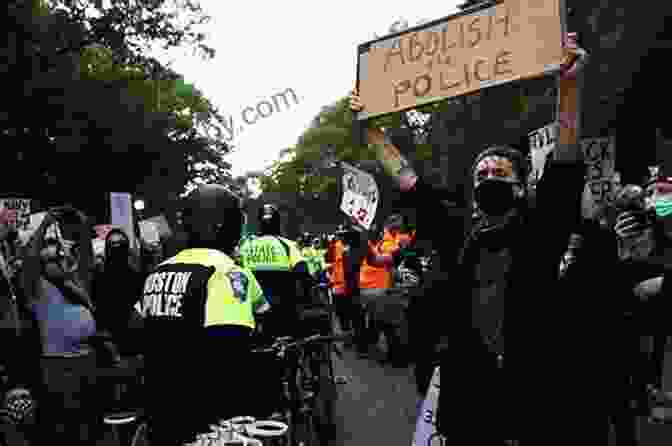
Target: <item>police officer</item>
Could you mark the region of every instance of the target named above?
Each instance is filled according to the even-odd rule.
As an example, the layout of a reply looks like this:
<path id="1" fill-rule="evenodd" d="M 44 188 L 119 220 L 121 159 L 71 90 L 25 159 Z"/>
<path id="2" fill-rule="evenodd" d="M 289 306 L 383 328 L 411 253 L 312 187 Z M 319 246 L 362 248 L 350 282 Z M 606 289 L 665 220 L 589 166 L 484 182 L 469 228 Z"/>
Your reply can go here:
<path id="1" fill-rule="evenodd" d="M 297 335 L 296 328 L 299 315 L 299 305 L 307 303 L 310 295 L 309 290 L 314 283 L 314 279 L 310 276 L 307 263 L 296 243 L 281 236 L 281 216 L 277 207 L 267 203 L 261 209 L 259 215 L 259 223 L 261 235 L 253 240 L 248 240 L 240 247 L 241 259 L 241 265 L 252 270 L 260 283 L 265 295 L 273 309 L 264 319 L 264 333 L 271 337 L 276 336 Z"/>
<path id="2" fill-rule="evenodd" d="M 251 335 L 255 327 L 255 314 L 267 310 L 268 304 L 254 275 L 248 270 L 237 266 L 229 256 L 240 237 L 243 220 L 239 200 L 219 185 L 203 185 L 190 195 L 183 215 L 188 241 L 187 248 L 159 265 L 145 280 L 142 301 L 135 306 L 145 318 L 144 341 L 146 376 L 146 410 L 148 415 L 151 445 L 180 445 L 193 440 L 198 433 L 207 432 L 209 425 L 225 418 L 249 414 L 252 407 L 249 352 Z"/>

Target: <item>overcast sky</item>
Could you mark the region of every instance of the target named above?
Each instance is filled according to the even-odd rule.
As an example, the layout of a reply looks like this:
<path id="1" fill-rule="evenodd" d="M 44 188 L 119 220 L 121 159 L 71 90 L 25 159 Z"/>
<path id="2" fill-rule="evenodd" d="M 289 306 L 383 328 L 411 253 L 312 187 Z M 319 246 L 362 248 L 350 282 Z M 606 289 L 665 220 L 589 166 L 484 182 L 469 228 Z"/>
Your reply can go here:
<path id="1" fill-rule="evenodd" d="M 462 1 L 420 2 L 393 0 L 358 1 L 344 0 L 335 2 L 313 1 L 278 2 L 251 0 L 228 2 L 220 0 L 199 0 L 204 9 L 214 19 L 205 29 L 209 37 L 208 44 L 218 50 L 214 60 L 206 62 L 181 50 L 160 59 L 173 62 L 171 66 L 210 98 L 226 117 L 231 117 L 236 128 L 244 124 L 240 114 L 246 106 L 254 107 L 261 101 L 290 88 L 297 94 L 299 103 L 248 125 L 232 139 L 237 151 L 227 158 L 233 165 L 234 175 L 263 168 L 275 160 L 282 149 L 292 146 L 311 120 L 323 106 L 332 103 L 347 94 L 354 84 L 357 45 L 373 38 L 374 33 L 385 34 L 390 25 L 400 18 L 405 18 L 412 26 L 422 19 L 436 19 L 453 13 Z M 248 114 L 248 121 L 255 117 Z"/>

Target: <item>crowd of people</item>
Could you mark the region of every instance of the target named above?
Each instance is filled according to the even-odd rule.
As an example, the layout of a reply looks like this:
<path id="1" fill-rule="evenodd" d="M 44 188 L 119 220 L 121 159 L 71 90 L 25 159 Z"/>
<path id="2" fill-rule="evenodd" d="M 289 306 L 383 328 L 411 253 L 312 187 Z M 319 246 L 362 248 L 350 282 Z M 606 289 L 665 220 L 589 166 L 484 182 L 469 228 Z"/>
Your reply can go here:
<path id="1" fill-rule="evenodd" d="M 636 417 L 651 410 L 652 402 L 670 399 L 662 390 L 662 367 L 666 336 L 664 325 L 672 233 L 672 175 L 665 165 L 640 183 L 621 186 L 614 194 L 616 199 L 597 214 L 584 214 L 585 166 L 578 144 L 559 144 L 534 190 L 527 186 L 529 164 L 523 153 L 504 145 L 488 147 L 475 158 L 470 178 L 478 219 L 456 250 L 454 239 L 464 236 L 447 231 L 445 201 L 451 195 L 417 175 L 410 165 L 400 161 L 389 173 L 417 213 L 418 233 L 400 213 L 367 231 L 354 219 L 328 235 L 305 234 L 295 241 L 283 236 L 279 208 L 267 203 L 258 214 L 260 233 L 240 238 L 245 219 L 240 200 L 220 185 L 202 185 L 188 196 L 181 222 L 185 245 L 173 256 L 154 260 L 150 268 L 139 269 L 129 235 L 118 227 L 106 234 L 104 258 L 96 262 L 91 246 L 92 230 L 86 216 L 72 207 L 52 208 L 28 241 L 18 235 L 11 212 L 0 210 L 2 357 L 3 421 L 23 430 L 35 445 L 45 438 L 73 445 L 93 445 L 102 431 L 102 415 L 113 393 L 97 378 L 100 367 L 113 367 L 129 357 L 143 357 L 144 381 L 137 400 L 148 414 L 152 445 L 181 445 L 223 418 L 260 413 L 261 383 L 270 379 L 257 375 L 250 354 L 253 342 L 332 329 L 332 306 L 341 332 L 351 332 L 359 358 L 375 357 L 381 334 L 386 337 L 388 362 L 395 367 L 414 365 L 418 398 L 423 398 L 436 365 L 442 370 L 436 427 L 441 434 L 480 445 L 502 445 L 514 437 L 522 444 L 596 444 L 604 439 L 604 415 L 620 446 L 637 444 Z M 368 128 L 368 140 L 399 154 L 382 129 Z M 569 44 L 573 57 L 563 73 L 573 77 L 585 54 Z M 355 90 L 350 98 L 353 112 L 364 108 Z M 418 240 L 429 240 L 432 252 L 418 252 Z M 641 349 L 642 338 L 652 338 L 652 348 Z M 610 279 L 596 281 L 596 268 Z M 492 416 L 482 417 L 484 403 Z M 306 311 L 323 305 L 325 312 Z"/>
<path id="2" fill-rule="evenodd" d="M 399 246 L 408 246 L 409 235 L 402 232 L 399 218 L 393 218 L 379 234 L 357 231 L 355 225 L 343 226 L 330 236 L 305 234 L 296 242 L 282 237 L 279 211 L 272 205 L 264 206 L 259 216 L 261 233 L 240 239 L 243 212 L 238 201 L 223 187 L 206 186 L 193 193 L 181 225 L 186 244 L 175 256 L 141 264 L 125 230 L 115 227 L 106 234 L 103 259 L 93 256 L 91 225 L 81 211 L 68 207 L 50 209 L 28 241 L 19 236 L 13 211 L 1 210 L 3 293 L 2 306 L 3 326 L 2 385 L 4 397 L 3 420 L 23 431 L 30 442 L 38 442 L 46 432 L 69 444 L 94 444 L 103 433 L 103 414 L 115 407 L 113 384 L 101 378 L 100 369 L 119 367 L 142 358 L 144 385 L 133 389 L 133 402 L 151 412 L 157 445 L 179 438 L 186 441 L 218 419 L 250 413 L 260 414 L 258 404 L 249 404 L 250 386 L 222 387 L 222 401 L 238 394 L 235 406 L 184 411 L 184 407 L 200 406 L 201 395 L 221 382 L 252 383 L 246 367 L 202 370 L 194 377 L 193 364 L 209 351 L 225 350 L 228 357 L 245 363 L 253 339 L 271 340 L 283 335 L 304 336 L 312 332 L 334 329 L 327 305 L 333 304 L 343 331 L 354 330 L 359 354 L 366 355 L 381 328 L 372 305 L 394 286 L 393 268 L 400 258 Z M 384 326 L 391 354 L 402 347 L 393 327 Z M 188 391 L 170 384 L 176 374 L 191 383 Z M 322 317 L 307 317 L 301 310 L 323 305 Z M 171 405 L 158 396 L 171 387 Z M 217 221 L 226 213 L 226 225 Z M 221 297 L 233 299 L 222 306 Z M 362 293 L 352 291 L 361 284 Z"/>

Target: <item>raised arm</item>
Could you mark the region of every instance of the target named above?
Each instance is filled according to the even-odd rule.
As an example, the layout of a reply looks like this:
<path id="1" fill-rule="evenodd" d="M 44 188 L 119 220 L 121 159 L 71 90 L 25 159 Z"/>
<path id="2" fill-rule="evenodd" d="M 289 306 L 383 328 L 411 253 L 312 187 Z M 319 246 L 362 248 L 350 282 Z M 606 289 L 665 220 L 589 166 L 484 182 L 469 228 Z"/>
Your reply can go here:
<path id="1" fill-rule="evenodd" d="M 20 280 L 23 289 L 27 299 L 30 302 L 37 299 L 37 287 L 41 274 L 41 259 L 40 255 L 44 245 L 44 237 L 47 229 L 57 221 L 50 212 L 47 212 L 42 222 L 31 238 L 28 244 L 25 248 Z"/>

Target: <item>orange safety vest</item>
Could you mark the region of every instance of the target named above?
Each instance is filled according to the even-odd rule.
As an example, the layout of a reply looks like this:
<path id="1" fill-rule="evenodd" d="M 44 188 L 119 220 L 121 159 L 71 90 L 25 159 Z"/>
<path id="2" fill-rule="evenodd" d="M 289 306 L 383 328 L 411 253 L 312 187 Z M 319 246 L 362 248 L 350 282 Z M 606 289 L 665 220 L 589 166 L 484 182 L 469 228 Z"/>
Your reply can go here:
<path id="1" fill-rule="evenodd" d="M 412 243 L 415 237 L 415 231 L 411 232 L 413 233 L 401 233 L 397 234 L 396 241 L 399 245 L 402 242 L 407 242 L 408 244 Z"/>
<path id="2" fill-rule="evenodd" d="M 393 283 L 393 275 L 390 269 L 380 266 L 376 266 L 370 265 L 365 256 L 360 271 L 360 289 L 386 289 L 391 287 Z M 377 243 L 369 242 L 369 249 L 379 254 L 388 255 L 396 249 L 397 245 L 395 242 L 388 240 L 383 240 Z"/>
<path id="3" fill-rule="evenodd" d="M 331 270 L 329 275 L 330 283 L 335 293 L 344 293 L 346 289 L 344 263 L 344 253 L 345 247 L 342 241 L 336 240 L 329 245 L 328 255 L 331 266 Z"/>

